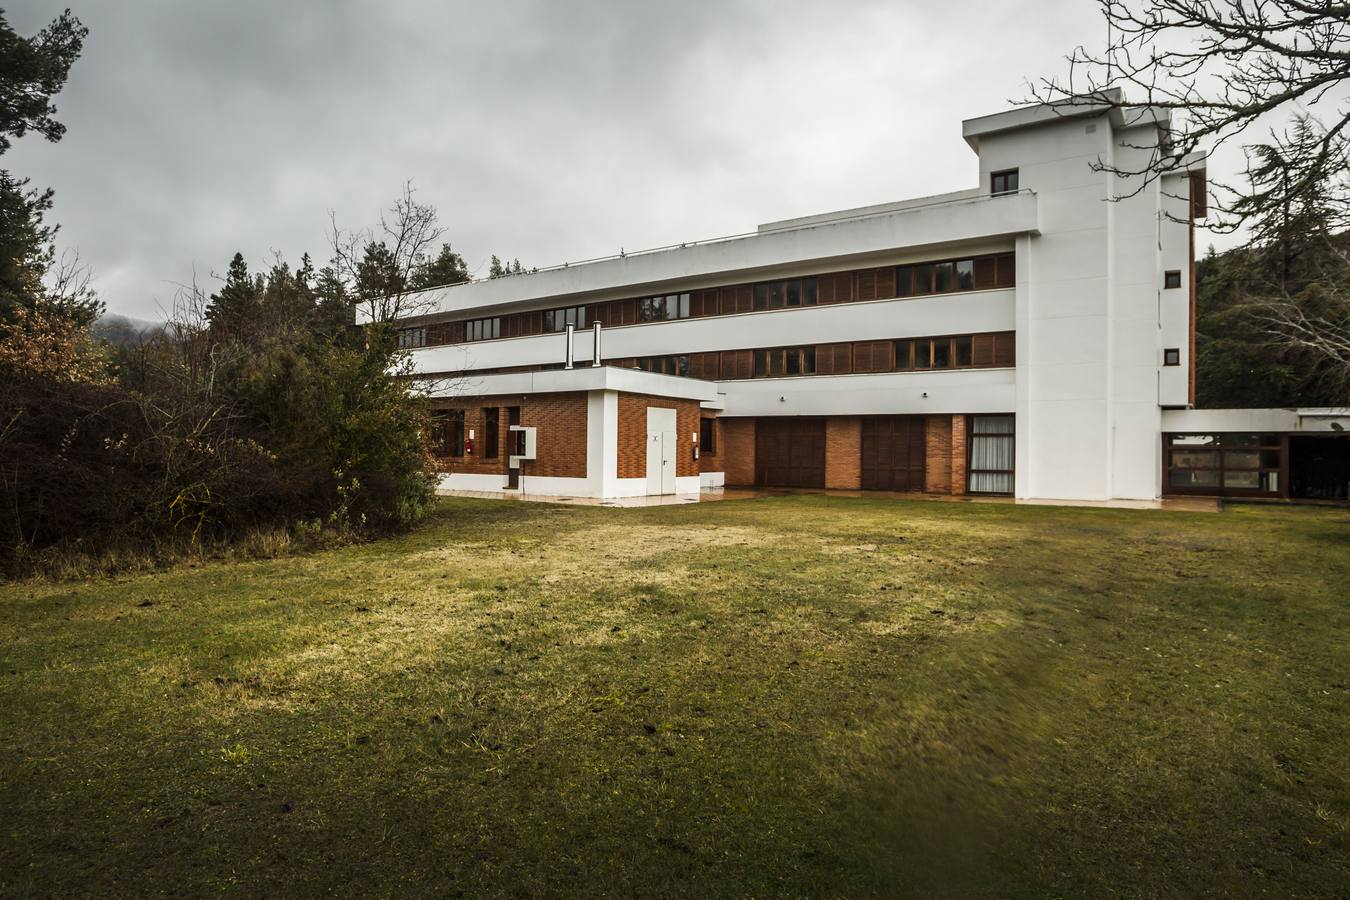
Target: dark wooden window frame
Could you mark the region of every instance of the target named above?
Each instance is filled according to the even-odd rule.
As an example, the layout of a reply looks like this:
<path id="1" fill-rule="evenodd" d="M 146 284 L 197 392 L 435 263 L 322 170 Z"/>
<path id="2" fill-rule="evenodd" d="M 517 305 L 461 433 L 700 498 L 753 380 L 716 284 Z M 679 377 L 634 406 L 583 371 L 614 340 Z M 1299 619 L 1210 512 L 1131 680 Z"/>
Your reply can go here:
<path id="1" fill-rule="evenodd" d="M 496 339 L 500 337 L 502 317 L 497 316 L 472 319 L 465 322 L 465 341 L 469 342 Z"/>
<path id="2" fill-rule="evenodd" d="M 691 292 L 676 292 L 669 294 L 655 295 L 638 299 L 638 323 L 646 323 L 677 320 L 690 317 L 691 305 Z M 672 313 L 672 300 L 674 308 Z"/>
<path id="3" fill-rule="evenodd" d="M 704 417 L 700 419 L 700 453 L 705 454 L 715 454 L 716 450 L 715 425 L 716 419 L 709 417 Z"/>
<path id="4" fill-rule="evenodd" d="M 1166 270 L 1164 277 L 1164 289 L 1178 289 L 1182 287 L 1181 270 Z"/>
<path id="5" fill-rule="evenodd" d="M 399 349 L 415 349 L 428 346 L 427 335 L 427 328 L 423 326 L 412 327 L 399 329 L 398 333 L 398 343 Z"/>
<path id="6" fill-rule="evenodd" d="M 1180 366 L 1180 348 L 1165 348 L 1164 353 L 1163 366 L 1168 367 Z"/>
<path id="7" fill-rule="evenodd" d="M 1289 482 L 1287 439 L 1277 432 L 1167 432 L 1162 435 L 1163 490 L 1165 494 L 1179 494 L 1211 496 L 1265 497 L 1273 498 L 1284 496 Z M 1172 472 L 1213 472 L 1216 476 L 1216 485 L 1177 486 L 1172 483 Z M 1173 465 L 1173 453 L 1213 453 L 1218 458 L 1217 466 Z M 1225 483 L 1229 472 L 1257 472 L 1258 487 L 1230 487 Z M 1177 445 L 1172 443 L 1174 438 L 1201 435 L 1214 437 L 1217 441 L 1211 445 Z M 1229 464 L 1229 454 L 1257 453 L 1257 467 Z M 1264 490 L 1259 485 L 1269 473 L 1277 475 L 1277 490 Z M 1276 453 L 1277 465 L 1266 465 L 1261 462 L 1262 454 Z M 1237 439 L 1245 434 L 1262 438 L 1254 443 L 1240 443 Z"/>
<path id="8" fill-rule="evenodd" d="M 819 305 L 819 286 L 817 276 L 809 276 L 800 278 L 777 279 L 754 284 L 754 311 L 800 308 Z"/>
<path id="9" fill-rule="evenodd" d="M 1015 193 L 1019 190 L 1019 168 L 1011 168 L 990 172 L 990 193 L 995 196 L 999 195 Z"/>
<path id="10" fill-rule="evenodd" d="M 789 347 L 757 348 L 753 350 L 753 378 L 778 377 L 804 377 L 816 374 L 816 345 L 798 345 Z M 795 365 L 796 371 L 789 371 Z M 762 368 L 765 374 L 758 374 Z M 764 366 L 760 367 L 763 359 Z"/>
<path id="11" fill-rule="evenodd" d="M 577 331 L 586 328 L 587 316 L 587 306 L 582 304 L 548 310 L 543 313 L 543 333 L 560 333 L 565 332 L 567 324 L 573 324 Z"/>
<path id="12" fill-rule="evenodd" d="M 986 413 L 966 416 L 966 482 L 965 489 L 968 493 L 983 496 L 1011 496 L 1014 491 L 999 492 L 971 490 L 970 486 L 972 474 L 1008 474 L 1015 491 L 1016 419 L 1013 413 Z M 972 464 L 975 437 L 1006 438 L 1010 444 L 1010 454 L 1015 467 L 1007 469 L 975 469 Z M 1010 433 L 998 432 L 975 432 L 974 423 L 977 417 L 1005 417 L 1013 420 L 1013 429 Z"/>

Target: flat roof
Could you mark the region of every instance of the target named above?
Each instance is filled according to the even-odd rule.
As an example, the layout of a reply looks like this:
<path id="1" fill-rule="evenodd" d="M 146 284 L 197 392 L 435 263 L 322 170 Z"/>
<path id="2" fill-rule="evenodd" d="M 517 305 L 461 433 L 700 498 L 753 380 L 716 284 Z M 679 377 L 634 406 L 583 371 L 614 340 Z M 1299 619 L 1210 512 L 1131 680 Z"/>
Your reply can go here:
<path id="1" fill-rule="evenodd" d="M 1070 97 L 1047 103 L 1038 103 L 964 120 L 962 124 L 962 135 L 971 148 L 978 151 L 980 137 L 1043 125 L 1069 118 L 1079 118 L 1109 115 L 1115 129 L 1151 124 L 1166 128 L 1170 126 L 1171 115 L 1169 110 L 1150 106 L 1131 106 L 1125 104 L 1123 92 L 1118 88 L 1108 88 L 1098 92 Z"/>
<path id="2" fill-rule="evenodd" d="M 473 373 L 418 376 L 419 381 L 427 382 L 431 398 L 451 398 L 505 395 L 517 395 L 607 390 L 678 399 L 698 400 L 703 403 L 715 403 L 720 398 L 716 383 L 694 378 L 661 374 L 609 365 L 593 366 L 588 364 L 571 369 L 563 369 L 478 375 Z"/>
<path id="3" fill-rule="evenodd" d="M 711 286 L 731 278 L 749 280 L 785 267 L 835 263 L 844 269 L 901 250 L 955 246 L 977 240 L 999 240 L 1039 230 L 1037 198 L 1032 191 L 993 196 L 974 191 L 809 217 L 797 225 L 535 270 L 520 274 L 429 289 L 415 295 L 422 303 L 418 315 L 405 318 L 410 323 L 434 321 L 443 316 L 470 313 L 496 315 L 541 306 L 541 301 L 590 302 Z"/>

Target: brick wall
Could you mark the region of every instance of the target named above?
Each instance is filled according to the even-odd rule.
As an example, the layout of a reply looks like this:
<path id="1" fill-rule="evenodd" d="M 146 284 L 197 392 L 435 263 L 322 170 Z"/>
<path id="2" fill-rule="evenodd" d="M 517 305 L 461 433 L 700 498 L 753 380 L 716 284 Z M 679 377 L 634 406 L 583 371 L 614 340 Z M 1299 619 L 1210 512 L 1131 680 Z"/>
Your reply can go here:
<path id="1" fill-rule="evenodd" d="M 861 416 L 832 416 L 826 418 L 825 485 L 826 489 L 858 489 L 861 485 Z"/>
<path id="2" fill-rule="evenodd" d="M 755 481 L 755 428 L 756 422 L 754 418 L 721 418 L 722 427 L 723 467 L 726 485 L 743 486 L 753 485 Z"/>
<path id="3" fill-rule="evenodd" d="M 934 493 L 950 493 L 952 481 L 952 420 L 950 416 L 942 415 L 931 415 L 926 417 L 925 428 L 926 449 L 925 472 L 925 490 Z"/>
<path id="4" fill-rule="evenodd" d="M 967 476 L 967 450 L 966 415 L 951 415 L 951 494 L 962 495 L 966 494 Z"/>
<path id="5" fill-rule="evenodd" d="M 470 428 L 475 432 L 474 455 L 462 457 L 441 457 L 436 460 L 437 471 L 448 473 L 485 474 L 507 474 L 508 406 L 521 407 L 521 425 L 536 427 L 536 459 L 523 463 L 523 476 L 570 477 L 587 477 L 587 396 L 584 391 L 530 396 L 508 395 L 433 402 L 433 409 L 464 409 L 466 434 Z M 493 459 L 483 457 L 485 436 L 483 411 L 485 407 L 500 407 L 498 457 Z"/>
<path id="6" fill-rule="evenodd" d="M 647 408 L 676 409 L 676 477 L 697 476 L 700 471 L 700 461 L 693 458 L 693 450 L 697 445 L 691 437 L 699 432 L 700 409 L 698 401 L 655 397 L 647 395 L 620 393 L 618 399 L 618 478 L 645 478 L 647 474 Z"/>

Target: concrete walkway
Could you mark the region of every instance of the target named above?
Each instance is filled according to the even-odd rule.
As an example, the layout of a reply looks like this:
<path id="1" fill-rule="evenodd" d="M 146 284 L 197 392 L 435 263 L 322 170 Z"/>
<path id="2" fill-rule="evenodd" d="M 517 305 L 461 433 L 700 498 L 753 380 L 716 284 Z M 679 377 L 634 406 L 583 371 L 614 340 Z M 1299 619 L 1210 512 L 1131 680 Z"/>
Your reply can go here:
<path id="1" fill-rule="evenodd" d="M 802 495 L 972 503 L 1010 504 L 1107 508 L 1152 509 L 1199 512 L 1218 512 L 1221 508 L 1219 501 L 1211 498 L 1168 498 L 1156 501 L 1015 500 L 1009 497 L 963 496 L 904 492 L 845 490 L 734 487 L 730 488 L 706 489 L 698 493 L 606 499 L 498 492 L 437 490 L 438 496 L 554 503 L 571 505 L 625 508 L 637 508 L 730 500 L 749 500 L 777 496 Z"/>

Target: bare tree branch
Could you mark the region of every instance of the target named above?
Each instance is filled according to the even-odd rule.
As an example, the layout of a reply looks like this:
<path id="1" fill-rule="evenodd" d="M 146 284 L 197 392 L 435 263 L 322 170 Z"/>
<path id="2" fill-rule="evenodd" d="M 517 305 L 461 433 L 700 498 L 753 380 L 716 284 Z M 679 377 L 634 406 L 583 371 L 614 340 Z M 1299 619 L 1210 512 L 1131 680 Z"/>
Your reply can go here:
<path id="1" fill-rule="evenodd" d="M 1031 85 L 1031 100 L 1051 103 L 1090 94 L 1123 111 L 1147 107 L 1176 112 L 1166 145 L 1137 166 L 1100 163 L 1100 168 L 1142 186 L 1152 182 L 1186 156 L 1196 152 L 1207 158 L 1217 148 L 1240 137 L 1268 114 L 1298 108 L 1301 113 L 1318 117 L 1325 125 L 1315 143 L 1299 143 L 1288 131 L 1270 134 L 1272 144 L 1304 170 L 1346 160 L 1350 105 L 1344 89 L 1350 85 L 1350 3 L 1309 0 L 1097 0 L 1112 35 L 1100 52 L 1078 47 L 1069 55 L 1067 77 L 1042 79 Z M 1241 225 L 1256 212 L 1237 203 L 1245 194 L 1235 187 L 1217 182 L 1209 228 L 1228 232 Z M 1282 203 L 1310 188 L 1308 177 L 1288 179 Z M 1344 186 L 1338 200 L 1342 226 L 1350 223 L 1350 186 Z M 1107 99 L 1102 91 L 1113 86 L 1123 89 L 1122 100 Z"/>
<path id="2" fill-rule="evenodd" d="M 378 227 L 357 231 L 344 230 L 338 226 L 335 214 L 330 212 L 330 242 L 335 267 L 342 278 L 352 284 L 358 305 L 362 307 L 371 323 L 381 324 L 420 314 L 429 308 L 431 296 L 417 292 L 415 274 L 427 264 L 433 250 L 444 234 L 435 206 L 417 202 L 412 182 L 408 181 L 391 207 L 380 215 Z"/>

